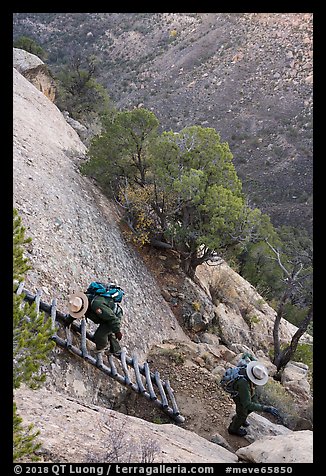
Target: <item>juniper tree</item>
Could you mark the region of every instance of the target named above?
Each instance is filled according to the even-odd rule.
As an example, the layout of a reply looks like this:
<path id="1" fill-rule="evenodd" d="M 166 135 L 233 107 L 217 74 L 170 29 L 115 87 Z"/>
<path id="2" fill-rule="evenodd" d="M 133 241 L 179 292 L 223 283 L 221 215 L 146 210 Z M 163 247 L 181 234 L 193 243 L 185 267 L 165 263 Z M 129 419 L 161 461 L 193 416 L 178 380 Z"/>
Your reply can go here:
<path id="1" fill-rule="evenodd" d="M 285 285 L 283 293 L 277 307 L 273 330 L 274 350 L 273 364 L 276 365 L 278 371 L 281 371 L 292 358 L 295 353 L 301 337 L 307 330 L 309 325 L 313 319 L 313 302 L 312 289 L 310 289 L 310 296 L 304 298 L 310 303 L 307 314 L 298 325 L 298 328 L 292 337 L 291 341 L 285 348 L 281 348 L 280 339 L 280 323 L 285 314 L 285 307 L 287 302 L 292 299 L 303 290 L 306 295 L 308 290 L 301 284 L 307 279 L 310 281 L 312 270 L 310 261 L 312 257 L 307 254 L 303 255 L 296 255 L 290 258 L 285 255 L 283 259 L 281 250 L 274 248 L 266 238 L 266 243 L 275 255 L 277 262 L 283 273 Z"/>
<path id="2" fill-rule="evenodd" d="M 261 219 L 261 212 L 248 206 L 232 161 L 233 157 L 227 143 L 221 142 L 219 134 L 213 129 L 196 126 L 187 127 L 177 133 L 170 131 L 158 136 L 159 121 L 153 113 L 143 108 L 117 113 L 106 125 L 106 132 L 92 140 L 88 153 L 90 159 L 82 168 L 83 173 L 93 176 L 107 193 L 117 198 L 124 208 L 126 221 L 140 243 L 148 242 L 156 246 L 173 249 L 179 254 L 183 268 L 189 276 L 193 278 L 197 265 L 216 257 L 217 253 L 226 259 L 229 253 L 236 255 L 251 238 Z"/>
<path id="3" fill-rule="evenodd" d="M 71 117 L 82 122 L 88 122 L 94 120 L 95 116 L 109 113 L 112 106 L 106 89 L 96 79 L 97 59 L 93 56 L 83 58 L 77 54 L 73 54 L 69 59 L 68 64 L 59 71 L 56 76 L 57 90 L 57 96 L 55 102 L 59 109 L 68 111 Z"/>
<path id="4" fill-rule="evenodd" d="M 37 56 L 42 60 L 46 60 L 48 55 L 47 54 L 41 46 L 37 44 L 34 40 L 30 38 L 25 36 L 21 36 L 13 42 L 13 46 L 16 48 L 22 49 L 28 52 Z"/>
<path id="5" fill-rule="evenodd" d="M 41 370 L 41 366 L 45 364 L 48 360 L 50 351 L 55 344 L 50 339 L 52 332 L 50 320 L 45 320 L 42 312 L 37 312 L 35 302 L 31 305 L 24 301 L 24 295 L 18 295 L 14 293 L 13 296 L 13 384 L 15 390 L 23 383 L 34 389 L 38 388 L 45 379 L 45 375 Z M 25 238 L 25 229 L 18 214 L 17 210 L 14 209 L 13 218 L 13 274 L 14 280 L 22 281 L 30 267 L 29 261 L 24 255 L 24 250 L 26 246 L 31 240 L 30 238 Z M 21 418 L 16 414 L 16 407 L 14 403 L 14 459 L 26 455 L 31 455 L 32 460 L 34 457 L 34 451 L 38 448 L 38 444 L 32 442 L 38 434 L 38 432 L 31 433 L 32 425 L 24 429 Z"/>
<path id="6" fill-rule="evenodd" d="M 25 229 L 22 224 L 20 216 L 19 217 L 18 212 L 15 208 L 13 211 L 13 276 L 14 280 L 22 281 L 25 275 L 25 274 L 30 268 L 28 261 L 28 259 L 24 257 L 24 249 L 25 245 L 31 242 L 31 238 L 25 238 Z"/>
<path id="7" fill-rule="evenodd" d="M 242 184 L 233 165 L 233 157 L 228 144 L 221 142 L 219 134 L 212 128 L 205 128 L 198 126 L 185 127 L 179 133 L 165 132 L 153 145 L 151 151 L 151 180 L 155 187 L 155 192 L 151 206 L 158 219 L 156 232 L 180 254 L 181 264 L 188 275 L 193 278 L 197 265 L 215 258 L 217 254 L 226 258 L 231 253 L 239 253 L 241 249 L 251 238 L 260 221 L 261 213 L 258 209 L 251 209 L 246 202 L 242 189 Z"/>
<path id="8" fill-rule="evenodd" d="M 146 186 L 148 173 L 150 167 L 148 150 L 151 142 L 156 136 L 159 122 L 154 113 L 144 108 L 138 108 L 131 111 L 121 111 L 103 121 L 104 130 L 102 134 L 93 138 L 88 151 L 89 161 L 84 164 L 81 168 L 82 173 L 89 175 L 95 178 L 108 195 L 112 195 L 117 198 L 119 191 L 128 184 L 140 187 Z"/>

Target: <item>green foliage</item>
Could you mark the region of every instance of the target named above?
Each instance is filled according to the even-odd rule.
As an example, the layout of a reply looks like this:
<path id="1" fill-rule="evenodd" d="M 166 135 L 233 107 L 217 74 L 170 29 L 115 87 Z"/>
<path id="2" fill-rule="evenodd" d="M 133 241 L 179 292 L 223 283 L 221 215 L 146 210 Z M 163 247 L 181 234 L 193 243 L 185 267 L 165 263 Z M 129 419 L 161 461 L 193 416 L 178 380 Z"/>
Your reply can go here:
<path id="1" fill-rule="evenodd" d="M 308 311 L 308 307 L 301 308 L 297 305 L 290 303 L 292 302 L 287 302 L 284 306 L 284 318 L 291 323 L 298 327 L 303 320 L 307 315 Z"/>
<path id="2" fill-rule="evenodd" d="M 31 238 L 25 238 L 25 228 L 22 224 L 20 216 L 19 217 L 18 212 L 15 208 L 13 211 L 13 279 L 15 280 L 22 281 L 26 272 L 31 268 L 28 263 L 28 259 L 24 257 L 24 246 L 31 242 Z"/>
<path id="3" fill-rule="evenodd" d="M 301 362 L 307 365 L 312 372 L 313 366 L 313 346 L 309 344 L 303 343 L 299 343 L 296 350 L 294 355 L 293 358 L 294 361 Z"/>
<path id="4" fill-rule="evenodd" d="M 181 257 L 188 256 L 186 270 L 190 274 L 200 262 L 206 260 L 215 253 L 224 254 L 231 250 L 236 254 L 248 243 L 261 218 L 261 212 L 257 209 L 252 210 L 246 205 L 241 182 L 237 175 L 232 161 L 233 157 L 227 143 L 222 143 L 215 129 L 196 126 L 188 127 L 178 133 L 164 132 L 161 136 L 157 135 L 158 121 L 153 113 L 142 108 L 118 113 L 105 124 L 105 132 L 93 140 L 88 152 L 90 159 L 82 168 L 82 172 L 96 177 L 104 189 L 110 187 L 111 194 L 118 196 L 127 211 L 127 220 L 138 233 L 147 236 L 147 240 L 158 235 L 162 240 L 173 244 L 173 248 L 181 253 Z M 204 251 L 202 256 L 198 258 L 199 247 Z M 149 222 L 151 231 L 149 236 Z"/>
<path id="5" fill-rule="evenodd" d="M 165 421 L 161 419 L 163 418 L 159 416 L 155 417 L 154 417 L 152 422 L 155 424 L 156 424 L 160 425 L 165 423 Z"/>
<path id="6" fill-rule="evenodd" d="M 40 432 L 38 430 L 33 432 L 33 428 L 34 428 L 32 424 L 26 427 L 22 423 L 22 418 L 18 416 L 17 411 L 16 405 L 17 404 L 13 403 L 13 461 L 15 462 L 20 461 L 23 457 L 28 457 L 28 461 L 39 461 L 40 458 L 34 453 L 41 447 L 41 443 L 35 441 Z"/>
<path id="7" fill-rule="evenodd" d="M 13 295 L 13 384 L 15 389 L 19 388 L 22 383 L 26 384 L 31 388 L 37 388 L 45 379 L 45 374 L 41 374 L 41 366 L 47 362 L 50 350 L 55 346 L 54 342 L 50 340 L 52 333 L 51 324 L 51 320 L 44 321 L 44 313 L 37 313 L 35 303 L 31 306 L 23 300 L 23 296 L 14 294 Z M 24 246 L 31 241 L 30 238 L 25 239 L 25 229 L 22 224 L 21 219 L 16 209 L 14 209 L 13 218 L 13 274 L 14 278 L 20 281 L 24 279 L 25 274 L 30 267 L 27 260 L 24 256 Z M 31 426 L 26 429 L 23 428 L 21 419 L 16 413 L 16 408 L 14 405 L 14 459 L 23 456 L 30 455 L 34 461 L 34 451 L 38 446 L 32 442 L 39 432 L 31 433 Z"/>
<path id="8" fill-rule="evenodd" d="M 95 80 L 96 59 L 92 57 L 82 61 L 80 58 L 73 58 L 68 66 L 64 67 L 57 75 L 56 79 L 57 83 L 57 91 L 56 104 L 60 110 L 67 110 L 74 119 L 87 122 L 94 113 L 100 116 L 111 113 L 111 106 L 108 94 L 105 88 Z"/>
<path id="9" fill-rule="evenodd" d="M 291 396 L 281 384 L 281 383 L 270 378 L 264 386 L 256 387 L 256 392 L 259 402 L 265 405 L 269 405 L 273 406 L 278 409 L 283 418 L 286 422 L 289 417 L 295 417 L 297 413 L 296 405 L 294 400 Z"/>
<path id="10" fill-rule="evenodd" d="M 37 44 L 34 40 L 30 38 L 25 36 L 22 36 L 13 42 L 13 46 L 16 48 L 22 49 L 37 56 L 42 60 L 46 60 L 47 56 L 47 54 L 41 46 Z"/>
<path id="11" fill-rule="evenodd" d="M 51 320 L 44 320 L 44 314 L 41 312 L 37 314 L 35 302 L 31 306 L 23 300 L 23 296 L 19 295 L 13 294 L 13 355 L 14 363 L 13 367 L 14 383 L 14 388 L 18 388 L 21 383 L 25 383 L 34 388 L 44 381 L 44 376 L 39 374 L 39 370 L 42 364 L 46 361 L 48 353 L 56 345 L 50 339 L 52 334 L 51 325 Z M 29 238 L 25 239 L 25 229 L 21 223 L 21 219 L 16 209 L 14 209 L 13 218 L 13 278 L 22 281 L 26 272 L 30 268 L 27 258 L 24 257 L 24 246 L 32 240 Z"/>
<path id="12" fill-rule="evenodd" d="M 205 250 L 203 261 L 215 253 L 224 254 L 227 249 L 238 252 L 249 238 L 252 231 L 260 220 L 260 211 L 250 209 L 245 203 L 241 182 L 237 175 L 232 162 L 232 155 L 227 143 L 222 143 L 218 134 L 213 128 L 203 128 L 199 126 L 192 126 L 184 129 L 178 133 L 166 132 L 153 144 L 152 153 L 152 179 L 155 183 L 158 199 L 155 204 L 155 208 L 165 215 L 164 225 L 165 229 L 157 230 L 182 253 L 186 253 L 192 257 L 192 267 L 196 265 L 198 247 L 204 246 Z"/>
<path id="13" fill-rule="evenodd" d="M 45 374 L 40 373 L 40 367 L 47 362 L 49 353 L 55 344 L 50 339 L 52 332 L 50 319 L 44 321 L 44 312 L 36 313 L 36 306 L 34 302 L 31 306 L 23 300 L 23 296 L 18 296 L 14 294 L 13 299 L 13 356 L 14 360 L 13 371 L 13 378 L 14 388 L 18 388 L 24 382 L 32 388 L 37 388 L 45 379 Z"/>
<path id="14" fill-rule="evenodd" d="M 280 296 L 282 291 L 282 271 L 276 261 L 275 256 L 265 241 L 266 237 L 276 247 L 280 246 L 281 241 L 267 214 L 262 214 L 257 233 L 256 239 L 251 242 L 244 250 L 239 259 L 240 265 L 239 271 L 241 275 L 260 291 L 266 299 L 271 299 L 276 296 Z"/>
<path id="15" fill-rule="evenodd" d="M 272 253 L 266 243 L 262 241 L 257 241 L 259 242 L 249 244 L 244 256 L 242 255 L 240 274 L 254 286 L 258 289 L 263 290 L 264 298 L 270 300 L 276 297 L 280 297 L 283 289 L 282 275 L 282 271 L 273 258 Z"/>
<path id="16" fill-rule="evenodd" d="M 267 244 L 265 240 L 267 238 L 274 248 L 280 251 L 283 265 L 289 270 L 294 270 L 299 269 L 302 265 L 302 271 L 300 277 L 300 285 L 293 289 L 288 301 L 284 304 L 283 317 L 298 327 L 307 314 L 308 307 L 312 299 L 312 243 L 308 236 L 304 231 L 291 227 L 282 227 L 276 230 L 272 225 L 268 216 L 264 215 L 261 222 L 262 226 L 258 233 L 263 238 L 249 244 L 240 259 L 240 274 L 252 284 L 258 290 L 276 311 L 287 285 L 283 271 L 279 264 L 275 254 Z M 310 325 L 309 330 L 313 327 Z"/>
<path id="17" fill-rule="evenodd" d="M 281 250 L 284 261 L 287 266 L 292 269 L 299 269 L 302 265 L 302 269 L 300 273 L 300 289 L 297 289 L 296 295 L 292 303 L 302 308 L 306 308 L 312 303 L 313 277 L 313 243 L 307 232 L 305 230 L 287 226 L 283 226 L 278 229 L 278 233 L 282 244 Z"/>
<path id="18" fill-rule="evenodd" d="M 103 188 L 106 188 L 108 193 L 118 195 L 120 190 L 127 184 L 138 184 L 143 187 L 146 182 L 146 177 L 149 165 L 148 161 L 149 159 L 148 146 L 155 135 L 159 124 L 158 120 L 152 112 L 142 108 L 138 108 L 131 111 L 121 112 L 116 113 L 113 117 L 109 117 L 104 123 L 104 131 L 100 136 L 96 136 L 92 141 L 88 151 L 88 155 L 90 159 L 81 169 L 82 173 L 95 177 Z"/>

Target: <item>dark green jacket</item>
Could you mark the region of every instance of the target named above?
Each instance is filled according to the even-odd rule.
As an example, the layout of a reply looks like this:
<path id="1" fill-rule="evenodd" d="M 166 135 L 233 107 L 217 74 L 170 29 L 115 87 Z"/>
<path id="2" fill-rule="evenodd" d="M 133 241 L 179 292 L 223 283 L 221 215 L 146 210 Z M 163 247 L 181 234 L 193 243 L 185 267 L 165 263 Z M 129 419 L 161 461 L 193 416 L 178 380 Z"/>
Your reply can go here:
<path id="1" fill-rule="evenodd" d="M 264 405 L 258 404 L 260 403 L 255 402 L 256 399 L 254 386 L 245 378 L 239 378 L 234 384 L 234 389 L 239 393 L 235 398 L 234 396 L 234 401 L 242 406 L 247 412 L 257 411 L 262 412 Z"/>
<path id="2" fill-rule="evenodd" d="M 123 311 L 119 304 L 115 303 L 112 299 L 101 296 L 96 296 L 94 299 L 90 294 L 86 294 L 89 299 L 90 303 L 85 315 L 87 318 L 91 319 L 94 323 L 99 324 L 104 324 L 109 325 L 111 333 L 115 333 L 120 331 L 121 319 L 123 315 Z"/>

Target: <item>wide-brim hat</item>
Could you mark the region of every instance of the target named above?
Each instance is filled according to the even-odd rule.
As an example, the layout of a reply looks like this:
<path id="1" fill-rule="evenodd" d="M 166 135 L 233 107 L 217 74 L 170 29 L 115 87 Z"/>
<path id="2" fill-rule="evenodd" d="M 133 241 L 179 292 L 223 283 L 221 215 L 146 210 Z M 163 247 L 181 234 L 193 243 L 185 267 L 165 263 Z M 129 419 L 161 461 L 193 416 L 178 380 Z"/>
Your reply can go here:
<path id="1" fill-rule="evenodd" d="M 69 296 L 68 307 L 69 313 L 72 317 L 76 318 L 80 318 L 86 313 L 89 303 L 87 296 L 82 292 L 75 292 L 75 293 Z"/>
<path id="2" fill-rule="evenodd" d="M 264 385 L 267 383 L 269 376 L 268 377 L 268 372 L 265 366 L 262 364 L 256 361 L 250 361 L 246 367 L 246 372 L 249 379 L 256 385 Z"/>

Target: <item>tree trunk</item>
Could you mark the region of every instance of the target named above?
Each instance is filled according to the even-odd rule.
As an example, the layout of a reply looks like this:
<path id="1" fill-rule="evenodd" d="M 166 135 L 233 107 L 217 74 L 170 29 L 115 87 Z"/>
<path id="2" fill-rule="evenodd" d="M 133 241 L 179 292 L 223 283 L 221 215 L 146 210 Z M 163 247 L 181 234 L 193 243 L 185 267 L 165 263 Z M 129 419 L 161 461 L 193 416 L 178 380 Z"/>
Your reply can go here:
<path id="1" fill-rule="evenodd" d="M 292 283 L 289 283 L 281 299 L 277 310 L 277 314 L 274 323 L 273 333 L 274 351 L 274 356 L 273 363 L 278 369 L 280 360 L 281 353 L 279 333 L 279 328 L 281 320 L 284 314 L 284 307 L 289 295 L 290 295 L 292 287 Z"/>
<path id="2" fill-rule="evenodd" d="M 193 263 L 193 261 L 192 256 L 184 258 L 181 254 L 181 265 L 183 269 L 187 276 L 188 276 L 192 279 L 194 278 L 196 270 L 196 265 L 194 268 Z"/>
<path id="3" fill-rule="evenodd" d="M 303 320 L 300 325 L 298 329 L 293 336 L 290 343 L 278 356 L 278 361 L 276 365 L 278 371 L 282 370 L 292 358 L 297 348 L 300 339 L 302 335 L 306 332 L 307 328 L 313 317 L 313 305 L 311 305 L 307 315 Z"/>

